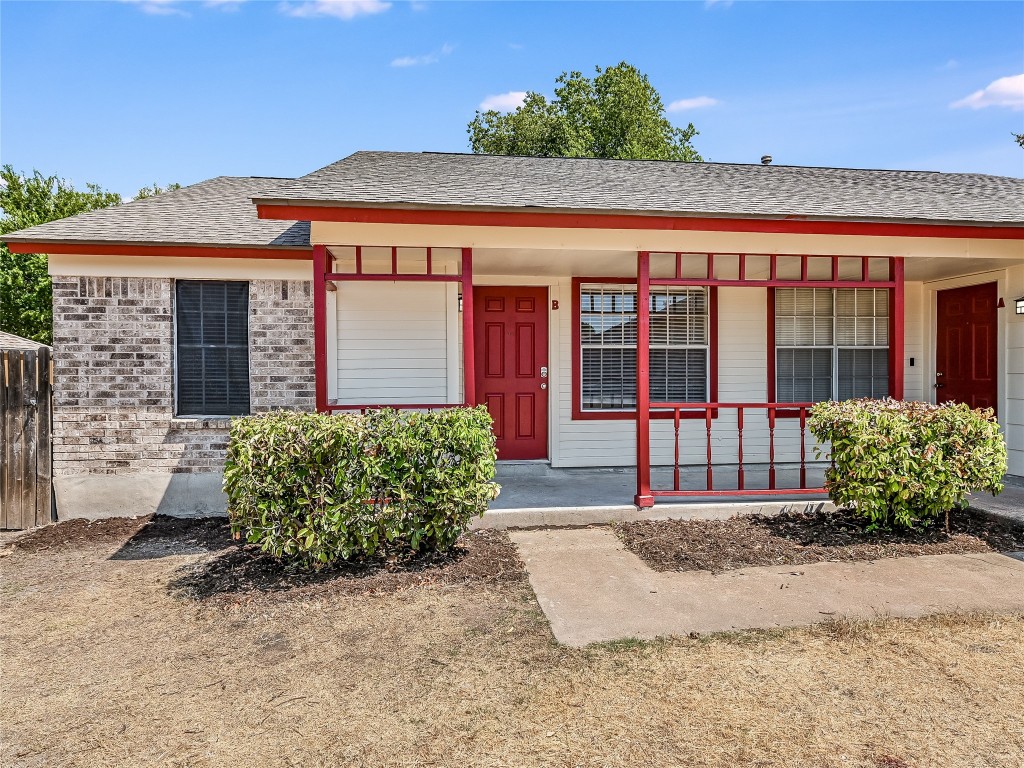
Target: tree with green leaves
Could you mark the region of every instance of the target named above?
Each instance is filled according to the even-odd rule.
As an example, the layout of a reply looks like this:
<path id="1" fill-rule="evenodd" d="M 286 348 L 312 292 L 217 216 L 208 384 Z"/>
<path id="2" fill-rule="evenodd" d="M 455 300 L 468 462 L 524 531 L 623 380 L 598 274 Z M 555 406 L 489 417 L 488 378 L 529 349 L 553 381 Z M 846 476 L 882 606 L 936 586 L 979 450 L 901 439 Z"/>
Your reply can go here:
<path id="1" fill-rule="evenodd" d="M 154 182 L 154 185 L 142 187 L 133 199 L 136 200 L 152 197 L 168 192 L 174 191 L 182 188 L 182 185 L 178 183 L 171 183 L 163 188 Z"/>
<path id="2" fill-rule="evenodd" d="M 120 194 L 106 191 L 94 184 L 86 184 L 86 191 L 76 190 L 68 181 L 55 176 L 45 176 L 35 170 L 31 176 L 17 173 L 10 165 L 4 165 L 0 171 L 0 240 L 10 232 L 74 215 L 86 211 L 121 204 Z M 0 329 L 47 344 L 52 343 L 52 289 L 45 254 L 24 255 L 11 253 L 5 243 L 0 249 Z"/>
<path id="3" fill-rule="evenodd" d="M 699 162 L 703 159 L 690 142 L 699 133 L 691 122 L 684 128 L 675 127 L 665 116 L 665 105 L 646 75 L 630 64 L 623 62 L 614 67 L 596 68 L 596 75 L 590 79 L 578 71 L 564 72 L 557 79 L 552 102 L 538 92 L 528 92 L 522 105 L 511 112 L 503 113 L 496 110 L 478 111 L 468 127 L 471 149 L 476 153 L 531 156 L 674 160 Z"/>
<path id="4" fill-rule="evenodd" d="M 1015 140 L 1021 148 L 1024 148 L 1024 133 L 1020 134 L 1013 134 Z"/>

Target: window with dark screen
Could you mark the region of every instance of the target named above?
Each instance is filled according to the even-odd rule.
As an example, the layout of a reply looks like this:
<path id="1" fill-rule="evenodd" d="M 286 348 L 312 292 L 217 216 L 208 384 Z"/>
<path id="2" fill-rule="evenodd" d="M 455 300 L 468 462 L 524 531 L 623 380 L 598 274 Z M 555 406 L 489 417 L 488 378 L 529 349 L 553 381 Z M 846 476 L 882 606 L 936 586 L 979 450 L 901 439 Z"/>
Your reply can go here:
<path id="1" fill-rule="evenodd" d="M 248 414 L 250 409 L 248 330 L 249 286 L 247 282 L 192 280 L 176 282 L 176 413 L 180 416 L 227 416 Z"/>

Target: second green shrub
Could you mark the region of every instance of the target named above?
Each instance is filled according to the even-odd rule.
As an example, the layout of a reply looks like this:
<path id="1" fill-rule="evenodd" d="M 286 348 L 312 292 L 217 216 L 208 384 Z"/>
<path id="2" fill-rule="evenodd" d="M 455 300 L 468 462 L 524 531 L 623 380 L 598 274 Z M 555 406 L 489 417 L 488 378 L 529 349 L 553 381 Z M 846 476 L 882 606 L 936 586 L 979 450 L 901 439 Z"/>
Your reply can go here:
<path id="1" fill-rule="evenodd" d="M 865 399 L 819 403 L 812 408 L 807 424 L 817 439 L 831 443 L 832 467 L 826 471 L 826 488 L 835 504 L 850 507 L 879 526 L 910 527 L 945 514 L 965 504 L 966 496 L 973 491 L 1001 492 L 1008 462 L 1005 443 L 992 410 L 974 410 L 963 404 L 932 405 L 920 402 Z"/>

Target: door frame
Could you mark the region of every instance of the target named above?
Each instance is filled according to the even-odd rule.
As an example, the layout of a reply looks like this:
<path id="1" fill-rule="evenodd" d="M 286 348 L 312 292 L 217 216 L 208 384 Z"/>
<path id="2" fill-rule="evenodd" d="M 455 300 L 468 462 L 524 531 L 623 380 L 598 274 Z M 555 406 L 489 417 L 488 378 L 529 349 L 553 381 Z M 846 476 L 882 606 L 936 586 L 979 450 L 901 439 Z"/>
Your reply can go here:
<path id="1" fill-rule="evenodd" d="M 925 369 L 925 401 L 933 404 L 938 400 L 934 384 L 936 380 L 937 362 L 937 294 L 943 290 L 967 287 L 996 282 L 997 299 L 1001 299 L 1006 303 L 1008 280 L 1007 270 L 1002 269 L 922 283 L 926 292 L 926 307 L 925 330 L 927 341 L 925 348 L 927 357 Z M 1012 311 L 1005 307 L 997 310 L 997 347 L 996 400 L 1000 423 L 1004 424 L 1008 411 L 1008 405 L 1006 381 L 1006 351 L 1008 347 L 1008 338 L 1007 311 Z"/>
<path id="2" fill-rule="evenodd" d="M 559 466 L 559 425 L 558 412 L 562 395 L 562 382 L 570 374 L 561 370 L 558 341 L 562 333 L 560 322 L 565 313 L 567 296 L 562 296 L 562 281 L 556 277 L 531 277 L 516 275 L 484 275 L 474 274 L 473 285 L 484 287 L 546 287 L 548 291 L 547 311 L 548 325 L 548 364 L 549 370 L 548 385 L 547 432 L 547 459 L 539 459 L 534 461 L 549 463 L 553 467 Z M 560 308 L 553 311 L 552 306 L 556 300 Z"/>

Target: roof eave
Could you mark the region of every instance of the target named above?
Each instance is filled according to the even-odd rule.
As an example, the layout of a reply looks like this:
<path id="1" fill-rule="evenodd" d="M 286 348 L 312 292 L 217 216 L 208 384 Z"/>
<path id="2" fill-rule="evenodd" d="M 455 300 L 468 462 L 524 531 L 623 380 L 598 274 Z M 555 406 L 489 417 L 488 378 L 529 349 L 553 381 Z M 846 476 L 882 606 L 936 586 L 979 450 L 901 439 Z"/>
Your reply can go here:
<path id="1" fill-rule="evenodd" d="M 777 221 L 838 222 L 873 224 L 900 224 L 989 227 L 1024 227 L 1024 222 L 986 221 L 955 219 L 892 217 L 858 217 L 792 214 L 761 214 L 721 211 L 679 211 L 656 209 L 571 208 L 530 205 L 516 206 L 447 205 L 401 202 L 376 203 L 363 201 L 328 201 L 320 199 L 255 198 L 251 199 L 256 208 L 305 208 L 382 210 L 435 212 L 441 214 L 448 212 L 553 214 L 567 215 L 604 216 L 663 217 L 685 219 L 715 219 L 728 220 Z"/>
<path id="2" fill-rule="evenodd" d="M 917 219 L 830 217 L 795 215 L 763 215 L 728 213 L 625 211 L 529 207 L 433 206 L 396 203 L 381 205 L 296 200 L 264 202 L 265 198 L 253 198 L 259 218 L 382 224 L 430 224 L 434 225 L 588 229 L 637 229 L 774 233 L 998 239 L 1024 240 L 1024 223 Z"/>
<path id="3" fill-rule="evenodd" d="M 13 253 L 28 254 L 40 253 L 47 254 L 99 256 L 158 256 L 223 258 L 307 259 L 311 257 L 311 247 L 305 246 L 256 244 L 173 242 L 164 241 L 94 240 L 30 237 L 5 237 L 1 239 Z"/>

